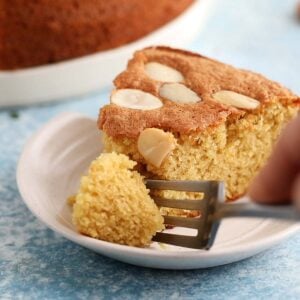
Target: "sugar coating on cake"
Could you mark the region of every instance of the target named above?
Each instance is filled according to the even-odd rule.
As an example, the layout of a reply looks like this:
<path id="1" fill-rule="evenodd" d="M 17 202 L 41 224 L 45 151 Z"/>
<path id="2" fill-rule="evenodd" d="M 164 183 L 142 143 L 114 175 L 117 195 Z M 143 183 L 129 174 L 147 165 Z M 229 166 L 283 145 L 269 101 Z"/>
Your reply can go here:
<path id="1" fill-rule="evenodd" d="M 144 0 L 86 0 L 82 1 L 76 0 L 41 0 L 37 1 L 29 0 L 0 0 L 0 69 L 6 70 L 30 67 L 52 63 L 118 47 L 136 40 L 150 33 L 178 16 L 194 2 L 194 0 L 162 0 L 158 1 Z"/>
<path id="2" fill-rule="evenodd" d="M 149 195 L 149 190 L 147 190 L 142 177 L 138 172 L 132 170 L 136 163 L 124 155 L 113 153 L 104 153 L 91 163 L 89 170 L 87 175 L 82 177 L 79 190 L 75 197 L 72 198 L 73 206 L 73 221 L 78 231 L 86 235 L 99 239 L 115 243 L 141 247 L 149 246 L 152 238 L 157 231 L 161 231 L 164 227 L 162 218 L 156 205 Z"/>
<path id="3" fill-rule="evenodd" d="M 140 109 L 132 109 L 112 103 L 101 109 L 98 122 L 99 128 L 104 131 L 106 152 L 114 151 L 125 154 L 137 162 L 147 176 L 164 179 L 222 180 L 226 182 L 227 190 L 227 199 L 236 199 L 245 193 L 252 179 L 264 164 L 269 156 L 280 132 L 287 122 L 295 116 L 299 110 L 300 98 L 281 85 L 253 72 L 238 69 L 214 60 L 186 51 L 162 47 L 152 47 L 136 52 L 129 62 L 126 70 L 114 80 L 116 91 L 125 89 L 140 90 L 153 96 L 162 101 L 162 106 L 156 109 L 146 110 L 142 106 L 149 106 L 139 99 Z M 155 128 L 172 133 L 176 140 L 176 145 L 159 166 L 155 166 L 140 153 L 137 146 L 140 134 L 149 128 Z M 180 87 L 180 93 L 169 93 L 162 90 L 166 84 L 183 85 L 198 96 L 198 99 Z M 166 69 L 157 65 L 168 66 Z M 151 63 L 150 73 L 148 67 Z"/>

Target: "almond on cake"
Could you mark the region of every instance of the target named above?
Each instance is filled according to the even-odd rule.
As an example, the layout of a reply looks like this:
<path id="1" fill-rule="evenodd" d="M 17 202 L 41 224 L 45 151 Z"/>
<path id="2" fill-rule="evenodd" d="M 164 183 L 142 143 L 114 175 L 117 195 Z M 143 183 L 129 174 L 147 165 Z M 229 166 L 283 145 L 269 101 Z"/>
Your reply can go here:
<path id="1" fill-rule="evenodd" d="M 234 200 L 245 194 L 252 179 L 266 162 L 283 127 L 299 112 L 300 98 L 281 85 L 253 72 L 242 70 L 206 57 L 191 52 L 163 47 L 152 47 L 136 52 L 129 62 L 126 70 L 114 80 L 115 88 L 111 96 L 111 103 L 101 109 L 97 125 L 104 133 L 105 151 L 125 154 L 138 163 L 138 170 L 148 177 L 166 179 L 225 180 L 227 188 L 227 200 Z M 163 196 L 171 197 L 175 194 L 168 190 Z M 175 197 L 193 197 L 182 193 Z"/>

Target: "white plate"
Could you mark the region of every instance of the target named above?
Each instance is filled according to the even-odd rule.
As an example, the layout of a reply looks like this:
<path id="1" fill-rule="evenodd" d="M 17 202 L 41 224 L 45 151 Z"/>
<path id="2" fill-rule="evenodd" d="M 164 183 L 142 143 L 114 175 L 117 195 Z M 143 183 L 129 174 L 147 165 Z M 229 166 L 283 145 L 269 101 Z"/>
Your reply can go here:
<path id="1" fill-rule="evenodd" d="M 29 103 L 63 99 L 64 98 L 84 94 L 91 91 L 99 90 L 104 87 L 110 85 L 115 76 L 125 68 L 128 60 L 136 50 L 152 45 L 167 45 L 175 47 L 184 47 L 190 41 L 195 38 L 201 28 L 207 19 L 211 7 L 214 0 L 197 0 L 194 4 L 178 17 L 164 26 L 143 38 L 137 41 L 115 49 L 66 61 L 59 63 L 37 67 L 14 71 L 0 71 L 0 106 L 15 105 L 21 105 Z"/>
<path id="2" fill-rule="evenodd" d="M 71 210 L 65 200 L 77 190 L 80 178 L 84 173 L 92 160 L 99 155 L 102 150 L 101 134 L 97 129 L 94 120 L 73 113 L 71 114 L 64 114 L 51 121 L 30 139 L 25 147 L 20 159 L 17 172 L 17 179 L 20 192 L 26 204 L 31 211 L 35 215 L 50 228 L 72 241 L 97 252 L 115 259 L 137 265 L 149 267 L 171 269 L 190 269 L 211 267 L 231 263 L 251 256 L 271 247 L 289 236 L 298 230 L 299 226 L 289 222 L 261 219 L 229 219 L 222 222 L 218 234 L 215 244 L 210 251 L 195 250 L 166 245 L 162 247 L 159 243 L 152 243 L 151 247 L 144 249 L 120 245 L 94 239 L 77 233 L 71 221 Z M 174 231 L 184 232 L 188 229 L 175 228 Z"/>

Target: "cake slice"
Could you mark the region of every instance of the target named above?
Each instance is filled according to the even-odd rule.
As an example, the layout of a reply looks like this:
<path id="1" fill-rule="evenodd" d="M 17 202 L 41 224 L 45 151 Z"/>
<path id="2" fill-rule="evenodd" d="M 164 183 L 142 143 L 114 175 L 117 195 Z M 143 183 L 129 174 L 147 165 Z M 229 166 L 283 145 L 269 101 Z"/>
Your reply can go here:
<path id="1" fill-rule="evenodd" d="M 124 155 L 113 153 L 103 153 L 91 163 L 87 175 L 82 177 L 79 190 L 77 194 L 69 199 L 69 203 L 73 205 L 73 209 L 72 220 L 78 231 L 83 234 L 99 239 L 111 242 L 133 246 L 144 247 L 149 246 L 152 238 L 158 231 L 164 230 L 163 219 L 156 205 L 149 195 L 149 190 L 147 190 L 142 177 L 138 172 L 132 170 L 136 163 Z"/>
<path id="2" fill-rule="evenodd" d="M 163 47 L 152 47 L 136 52 L 129 62 L 127 69 L 116 78 L 114 82 L 116 89 L 112 92 L 110 104 L 102 108 L 99 116 L 98 125 L 105 135 L 105 151 L 125 154 L 138 163 L 140 172 L 149 177 L 164 179 L 184 179 L 225 180 L 227 188 L 227 200 L 233 200 L 245 194 L 250 182 L 265 163 L 284 125 L 299 112 L 300 98 L 284 87 L 256 73 L 238 69 L 209 58 L 190 52 Z M 167 193 L 163 196 L 170 196 L 173 192 Z"/>

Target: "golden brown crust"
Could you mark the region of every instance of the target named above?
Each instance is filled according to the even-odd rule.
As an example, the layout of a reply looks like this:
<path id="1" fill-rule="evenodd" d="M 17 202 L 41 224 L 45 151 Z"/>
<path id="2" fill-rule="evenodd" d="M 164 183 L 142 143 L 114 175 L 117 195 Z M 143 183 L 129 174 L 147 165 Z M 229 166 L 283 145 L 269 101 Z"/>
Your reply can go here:
<path id="1" fill-rule="evenodd" d="M 299 98 L 276 82 L 270 81 L 261 75 L 248 71 L 237 69 L 233 67 L 191 52 L 165 47 L 150 47 L 135 53 L 134 57 L 129 61 L 127 69 L 116 78 L 114 82 L 117 89 L 128 88 L 139 89 L 159 97 L 158 92 L 162 83 L 149 78 L 144 71 L 145 63 L 153 61 L 167 65 L 181 72 L 185 79 L 185 84 L 199 95 L 203 101 L 195 104 L 179 104 L 162 99 L 164 107 L 151 111 L 133 110 L 111 105 L 106 106 L 101 110 L 98 122 L 99 128 L 103 130 L 109 135 L 115 137 L 125 136 L 130 137 L 137 137 L 142 130 L 149 127 L 156 127 L 176 133 L 187 134 L 193 132 L 199 132 L 209 127 L 216 126 L 230 118 L 238 118 L 245 114 L 245 111 L 219 104 L 213 100 L 212 94 L 221 90 L 230 90 L 253 98 L 262 103 L 261 108 L 266 103 L 273 101 L 280 101 L 294 104 L 299 103 Z"/>
<path id="2" fill-rule="evenodd" d="M 203 130 L 208 127 L 215 126 L 225 121 L 226 119 L 232 112 L 223 106 L 210 102 L 193 105 L 188 104 L 184 105 L 176 104 L 169 101 L 160 109 L 151 110 L 147 111 L 128 109 L 114 105 L 107 105 L 101 109 L 99 120 L 99 127 L 106 132 L 109 136 L 134 138 L 138 136 L 143 129 L 153 127 L 177 133 L 189 134 L 193 131 Z"/>
<path id="3" fill-rule="evenodd" d="M 185 10 L 195 0 L 162 0 L 158 1 L 144 0 L 83 0 L 41 0 L 37 1 L 29 0 L 0 0 L 0 69 L 14 69 L 23 68 L 56 62 L 113 48 L 129 43 L 146 35 L 173 19 Z"/>

